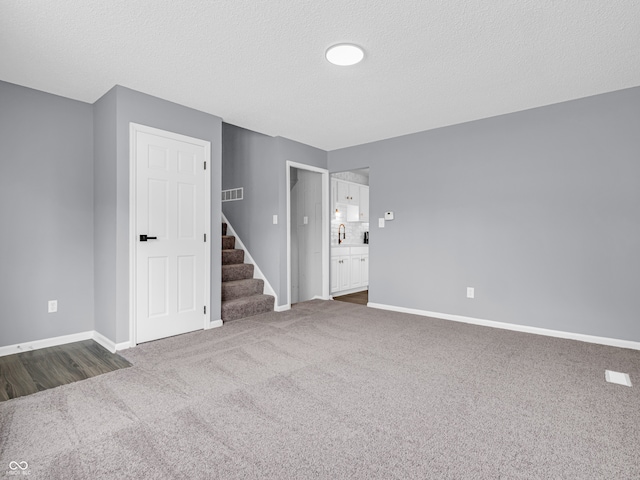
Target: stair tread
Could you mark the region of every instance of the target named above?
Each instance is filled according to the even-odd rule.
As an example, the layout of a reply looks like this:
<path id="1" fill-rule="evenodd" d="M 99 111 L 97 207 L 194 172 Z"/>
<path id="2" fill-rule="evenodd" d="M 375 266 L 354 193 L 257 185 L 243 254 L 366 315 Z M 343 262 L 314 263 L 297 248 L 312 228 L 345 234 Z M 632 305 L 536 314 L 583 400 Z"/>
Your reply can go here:
<path id="1" fill-rule="evenodd" d="M 231 286 L 246 284 L 251 283 L 257 283 L 262 281 L 261 279 L 255 278 L 251 278 L 247 279 L 244 279 L 225 281 L 222 282 L 222 285 Z"/>
<path id="2" fill-rule="evenodd" d="M 256 294 L 252 295 L 229 300 L 225 300 L 220 303 L 223 305 L 230 305 L 246 303 L 256 302 L 268 299 L 272 300 L 275 298 L 271 295 L 265 294 Z"/>
<path id="3" fill-rule="evenodd" d="M 244 279 L 249 279 L 253 278 L 254 274 L 254 264 L 241 263 L 237 264 L 222 264 L 221 277 L 221 281 L 230 281 Z"/>
<path id="4" fill-rule="evenodd" d="M 241 268 L 245 266 L 252 268 L 254 267 L 253 264 L 243 263 L 237 263 L 239 264 L 234 264 L 222 265 L 222 268 L 230 269 Z"/>
<path id="5" fill-rule="evenodd" d="M 265 294 L 256 294 L 249 296 L 221 302 L 221 317 L 223 322 L 248 318 L 258 315 L 274 311 L 275 297 Z"/>
<path id="6" fill-rule="evenodd" d="M 247 278 L 243 279 L 223 281 L 221 285 L 221 300 L 224 301 L 240 298 L 263 293 L 264 291 L 264 282 L 262 279 L 254 278 Z"/>

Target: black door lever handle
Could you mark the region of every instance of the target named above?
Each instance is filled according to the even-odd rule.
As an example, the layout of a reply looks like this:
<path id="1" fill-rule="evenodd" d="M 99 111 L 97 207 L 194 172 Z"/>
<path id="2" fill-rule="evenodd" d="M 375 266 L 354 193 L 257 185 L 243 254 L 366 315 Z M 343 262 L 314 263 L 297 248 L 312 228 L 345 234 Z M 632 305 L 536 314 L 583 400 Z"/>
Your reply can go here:
<path id="1" fill-rule="evenodd" d="M 144 241 L 157 239 L 157 237 L 155 236 L 140 235 L 140 241 Z"/>

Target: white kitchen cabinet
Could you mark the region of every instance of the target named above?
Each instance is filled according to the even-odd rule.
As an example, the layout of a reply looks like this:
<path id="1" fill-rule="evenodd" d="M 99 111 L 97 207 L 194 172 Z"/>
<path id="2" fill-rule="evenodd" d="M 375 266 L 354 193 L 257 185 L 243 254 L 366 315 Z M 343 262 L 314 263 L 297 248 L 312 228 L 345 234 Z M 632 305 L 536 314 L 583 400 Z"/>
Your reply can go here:
<path id="1" fill-rule="evenodd" d="M 349 255 L 350 271 L 350 283 L 349 288 L 356 288 L 362 286 L 362 274 L 361 276 L 362 262 L 361 255 Z"/>
<path id="2" fill-rule="evenodd" d="M 332 248 L 331 257 L 331 293 L 349 293 L 365 289 L 368 285 L 368 246 L 353 246 L 351 247 L 336 247 Z"/>
<path id="3" fill-rule="evenodd" d="M 337 179 L 333 179 L 332 182 L 335 181 L 335 195 L 334 199 L 335 203 L 349 205 L 354 205 L 359 206 L 360 200 L 360 185 L 358 184 Z"/>
<path id="4" fill-rule="evenodd" d="M 362 255 L 361 258 L 361 275 L 363 280 L 362 285 L 364 286 L 368 286 L 369 284 L 368 280 L 369 276 L 369 256 L 368 254 L 366 255 Z"/>
<path id="5" fill-rule="evenodd" d="M 340 255 L 342 256 L 332 257 L 331 262 L 332 271 L 331 276 L 331 290 L 334 291 L 346 290 L 350 288 L 351 277 L 350 272 L 350 255 Z"/>
<path id="6" fill-rule="evenodd" d="M 330 261 L 330 291 L 333 292 L 338 290 L 339 280 L 338 282 L 339 268 L 339 257 L 332 255 Z"/>
<path id="7" fill-rule="evenodd" d="M 338 180 L 334 178 L 331 178 L 331 205 L 332 211 L 334 211 L 335 213 L 336 205 L 338 203 Z"/>
<path id="8" fill-rule="evenodd" d="M 346 220 L 350 222 L 369 222 L 369 186 L 358 184 L 338 179 L 331 178 L 331 208 L 334 213 L 336 209 L 346 212 Z"/>
<path id="9" fill-rule="evenodd" d="M 365 222 L 369 222 L 369 186 L 360 186 L 359 203 L 359 211 L 360 221 Z"/>

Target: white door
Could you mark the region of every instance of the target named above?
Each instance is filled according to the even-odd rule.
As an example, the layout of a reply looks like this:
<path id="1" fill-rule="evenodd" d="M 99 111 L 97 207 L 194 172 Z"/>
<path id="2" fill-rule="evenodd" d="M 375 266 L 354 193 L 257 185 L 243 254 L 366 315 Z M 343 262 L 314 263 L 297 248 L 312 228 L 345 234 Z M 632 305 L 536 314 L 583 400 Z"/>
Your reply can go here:
<path id="1" fill-rule="evenodd" d="M 139 343 L 205 328 L 205 307 L 208 303 L 208 257 L 204 235 L 209 209 L 206 203 L 209 182 L 205 182 L 205 164 L 210 152 L 210 143 L 148 128 L 132 126 L 132 152 L 135 156 L 136 216 L 135 244 L 136 272 L 136 304 L 135 308 L 136 342 Z"/>
<path id="2" fill-rule="evenodd" d="M 322 297 L 322 182 L 322 177 L 320 173 L 299 169 L 298 174 L 300 189 L 297 224 L 299 247 L 298 251 L 299 259 L 299 292 L 298 302 L 310 300 L 317 297 Z"/>

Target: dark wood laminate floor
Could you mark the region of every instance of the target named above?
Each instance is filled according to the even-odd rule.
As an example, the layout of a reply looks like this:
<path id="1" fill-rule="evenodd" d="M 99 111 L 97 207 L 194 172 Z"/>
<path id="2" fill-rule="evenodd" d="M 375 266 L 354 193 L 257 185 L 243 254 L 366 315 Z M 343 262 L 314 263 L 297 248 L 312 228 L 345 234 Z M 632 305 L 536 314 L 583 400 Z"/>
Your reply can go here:
<path id="1" fill-rule="evenodd" d="M 0 401 L 3 401 L 74 382 L 131 366 L 129 362 L 119 355 L 110 352 L 92 340 L 86 340 L 65 345 L 23 352 L 16 354 L 0 357 Z"/>
<path id="2" fill-rule="evenodd" d="M 367 305 L 368 301 L 368 290 L 340 296 L 334 296 L 333 298 L 334 300 L 363 305 Z"/>

